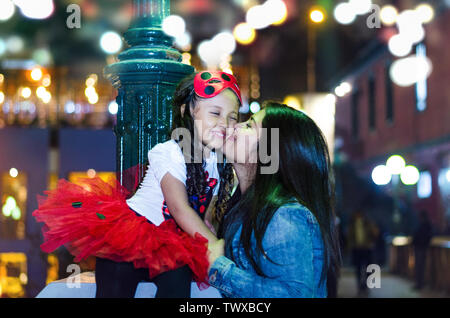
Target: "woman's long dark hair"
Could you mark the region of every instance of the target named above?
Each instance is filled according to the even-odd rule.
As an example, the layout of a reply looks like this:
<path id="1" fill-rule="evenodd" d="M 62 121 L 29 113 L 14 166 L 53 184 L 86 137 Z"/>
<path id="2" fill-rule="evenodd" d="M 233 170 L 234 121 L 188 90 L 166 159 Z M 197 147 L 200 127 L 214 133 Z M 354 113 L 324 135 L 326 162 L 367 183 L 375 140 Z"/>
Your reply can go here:
<path id="1" fill-rule="evenodd" d="M 293 201 L 293 197 L 312 212 L 318 221 L 324 245 L 324 261 L 320 282 L 323 283 L 326 277 L 330 297 L 335 295 L 333 288 L 339 272 L 340 256 L 333 205 L 334 197 L 328 149 L 325 139 L 316 124 L 304 113 L 275 102 L 266 102 L 264 106 L 265 114 L 262 124 L 262 128 L 267 128 L 267 138 L 262 137 L 259 141 L 259 145 L 263 142 L 267 142 L 267 149 L 271 150 L 271 128 L 278 128 L 279 134 L 279 152 L 269 154 L 273 157 L 278 155 L 279 167 L 274 174 L 262 174 L 260 169 L 264 167 L 258 155 L 257 170 L 255 179 L 236 206 L 232 208 L 224 223 L 225 232 L 231 229 L 237 218 L 242 225 L 242 232 L 240 238 L 240 243 L 256 272 L 260 275 L 265 276 L 258 264 L 257 259 L 262 255 L 266 256 L 262 246 L 262 241 L 268 225 L 277 209 L 283 205 Z M 233 233 L 227 233 L 225 246 L 230 249 Z M 256 239 L 257 247 L 253 251 L 251 243 L 252 233 Z M 231 231 L 237 230 L 235 225 Z"/>
<path id="2" fill-rule="evenodd" d="M 194 120 L 190 111 L 190 107 L 195 108 L 197 101 L 203 99 L 194 92 L 194 80 L 196 72 L 182 79 L 175 91 L 172 103 L 172 111 L 173 117 L 171 133 L 176 129 L 180 128 L 184 128 L 188 130 L 190 135 L 190 145 L 191 147 L 190 158 L 186 158 L 187 177 L 186 186 L 188 196 L 194 195 L 198 197 L 204 193 L 207 185 L 205 172 L 204 168 L 205 164 L 204 160 L 194 160 L 196 153 L 194 135 Z M 220 177 L 220 186 L 218 196 L 215 207 L 213 211 L 213 217 L 217 224 L 220 221 L 225 212 L 230 196 L 234 180 L 232 165 L 225 161 L 218 164 L 218 170 Z M 184 104 L 184 115 L 181 110 Z"/>

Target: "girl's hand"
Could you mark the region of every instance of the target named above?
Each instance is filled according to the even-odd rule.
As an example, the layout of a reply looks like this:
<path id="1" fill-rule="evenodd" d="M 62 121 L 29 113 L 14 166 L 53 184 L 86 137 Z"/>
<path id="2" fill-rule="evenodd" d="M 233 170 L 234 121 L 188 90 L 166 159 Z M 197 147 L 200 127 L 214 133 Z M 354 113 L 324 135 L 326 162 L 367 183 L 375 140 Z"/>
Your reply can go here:
<path id="1" fill-rule="evenodd" d="M 208 245 L 209 254 L 208 255 L 210 266 L 211 268 L 211 266 L 217 258 L 224 255 L 224 246 L 225 242 L 223 239 L 219 239 L 221 240 L 218 240 L 209 244 Z"/>

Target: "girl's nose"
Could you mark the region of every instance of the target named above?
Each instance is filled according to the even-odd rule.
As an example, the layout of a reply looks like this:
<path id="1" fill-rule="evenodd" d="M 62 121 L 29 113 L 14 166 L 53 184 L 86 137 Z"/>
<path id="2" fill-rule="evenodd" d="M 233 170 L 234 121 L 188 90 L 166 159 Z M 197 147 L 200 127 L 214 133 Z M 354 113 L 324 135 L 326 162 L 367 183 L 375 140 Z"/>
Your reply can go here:
<path id="1" fill-rule="evenodd" d="M 221 118 L 223 117 L 219 118 L 217 122 L 217 126 L 221 127 L 225 129 L 227 126 L 228 128 L 228 122 L 226 118 Z"/>

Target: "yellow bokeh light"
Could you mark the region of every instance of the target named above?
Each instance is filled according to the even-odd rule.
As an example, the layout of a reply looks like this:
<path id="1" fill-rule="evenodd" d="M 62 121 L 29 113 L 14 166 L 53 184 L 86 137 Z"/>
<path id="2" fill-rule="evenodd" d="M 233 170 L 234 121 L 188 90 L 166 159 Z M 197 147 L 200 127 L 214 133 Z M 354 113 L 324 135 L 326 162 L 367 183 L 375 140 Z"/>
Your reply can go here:
<path id="1" fill-rule="evenodd" d="M 36 94 L 39 98 L 43 98 L 47 90 L 46 89 L 44 86 L 39 86 L 36 90 Z"/>
<path id="2" fill-rule="evenodd" d="M 191 65 L 191 54 L 186 52 L 182 54 L 182 63 L 184 64 Z"/>
<path id="3" fill-rule="evenodd" d="M 93 86 L 97 83 L 98 79 L 98 78 L 97 74 L 91 74 L 86 80 L 86 86 L 88 87 Z"/>
<path id="4" fill-rule="evenodd" d="M 435 14 L 432 6 L 426 3 L 422 3 L 417 6 L 415 10 L 418 12 L 422 22 L 423 23 L 425 24 L 431 22 L 433 19 Z"/>
<path id="5" fill-rule="evenodd" d="M 4 102 L 5 98 L 5 94 L 1 91 L 0 92 L 0 104 L 2 104 Z"/>
<path id="6" fill-rule="evenodd" d="M 227 67 L 229 68 L 223 68 L 222 71 L 229 74 L 233 75 L 233 71 L 232 71 L 231 67 Z"/>
<path id="7" fill-rule="evenodd" d="M 380 18 L 382 23 L 389 26 L 395 24 L 396 21 L 398 16 L 398 12 L 396 8 L 394 6 L 390 5 L 386 5 L 382 7 L 380 11 Z"/>
<path id="8" fill-rule="evenodd" d="M 301 108 L 301 104 L 300 100 L 297 97 L 289 95 L 284 98 L 283 104 L 285 104 L 295 109 L 300 110 Z"/>
<path id="9" fill-rule="evenodd" d="M 28 87 L 24 87 L 20 89 L 20 95 L 24 98 L 26 99 L 30 97 L 32 92 L 31 93 L 31 89 Z"/>
<path id="10" fill-rule="evenodd" d="M 51 76 L 47 74 L 47 75 L 44 76 L 42 80 L 42 85 L 45 87 L 47 87 L 51 85 Z"/>
<path id="11" fill-rule="evenodd" d="M 51 101 L 52 96 L 50 92 L 46 91 L 43 94 L 42 98 L 41 98 L 44 103 L 47 104 Z"/>
<path id="12" fill-rule="evenodd" d="M 16 178 L 18 175 L 18 170 L 15 168 L 11 168 L 9 171 L 9 173 L 12 178 Z"/>
<path id="13" fill-rule="evenodd" d="M 98 94 L 93 94 L 89 96 L 88 97 L 88 102 L 91 104 L 95 104 L 99 101 L 99 97 Z"/>
<path id="14" fill-rule="evenodd" d="M 322 23 L 325 19 L 325 15 L 323 11 L 319 9 L 314 9 L 310 11 L 310 18 L 312 22 L 317 23 Z"/>
<path id="15" fill-rule="evenodd" d="M 32 69 L 30 75 L 32 80 L 37 81 L 41 80 L 42 76 L 43 76 L 43 72 L 42 71 L 39 67 L 36 67 Z"/>
<path id="16" fill-rule="evenodd" d="M 237 42 L 244 45 L 248 45 L 254 41 L 256 37 L 256 33 L 254 29 L 248 24 L 244 22 L 237 25 L 236 25 L 233 31 L 233 34 Z"/>
<path id="17" fill-rule="evenodd" d="M 288 15 L 288 12 L 286 6 L 283 2 L 279 2 L 283 5 L 279 6 L 280 13 L 279 11 L 278 14 L 280 14 L 276 16 L 279 17 L 275 22 L 272 22 L 272 25 L 279 25 L 283 24 L 286 20 Z"/>
<path id="18" fill-rule="evenodd" d="M 92 86 L 88 86 L 85 90 L 85 96 L 89 98 L 91 96 L 93 96 L 97 94 L 96 89 Z"/>

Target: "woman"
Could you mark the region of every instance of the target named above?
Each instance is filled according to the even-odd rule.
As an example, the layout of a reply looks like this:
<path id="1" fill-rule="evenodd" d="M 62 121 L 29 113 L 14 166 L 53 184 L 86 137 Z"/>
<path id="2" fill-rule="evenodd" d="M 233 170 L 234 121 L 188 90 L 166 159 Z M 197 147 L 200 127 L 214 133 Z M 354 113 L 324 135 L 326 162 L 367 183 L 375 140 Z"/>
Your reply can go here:
<path id="1" fill-rule="evenodd" d="M 304 113 L 274 102 L 267 102 L 263 110 L 254 115 L 246 122 L 237 125 L 232 135 L 227 138 L 224 150 L 227 160 L 232 161 L 239 180 L 239 189 L 242 194 L 241 198 L 224 217 L 222 230 L 224 239 L 210 246 L 210 259 L 209 280 L 210 284 L 220 290 L 225 297 L 261 298 L 266 297 L 328 297 L 327 284 L 332 286 L 338 274 L 340 256 L 332 206 L 333 191 L 330 179 L 330 165 L 326 143 L 320 130 L 312 120 Z M 270 154 L 272 161 L 279 162 L 279 167 L 272 173 L 263 172 L 271 163 L 261 156 L 265 149 L 274 149 Z M 278 131 L 279 136 L 273 143 L 271 136 Z"/>

